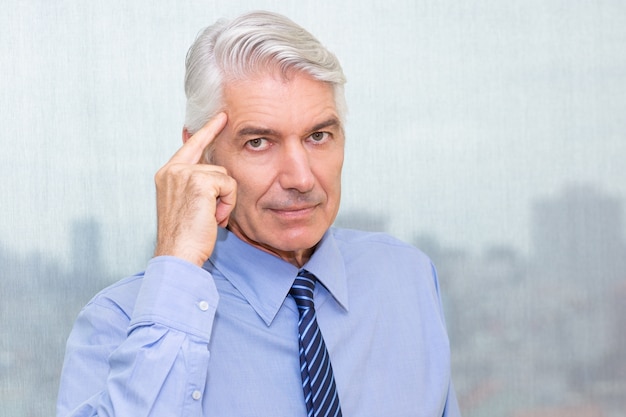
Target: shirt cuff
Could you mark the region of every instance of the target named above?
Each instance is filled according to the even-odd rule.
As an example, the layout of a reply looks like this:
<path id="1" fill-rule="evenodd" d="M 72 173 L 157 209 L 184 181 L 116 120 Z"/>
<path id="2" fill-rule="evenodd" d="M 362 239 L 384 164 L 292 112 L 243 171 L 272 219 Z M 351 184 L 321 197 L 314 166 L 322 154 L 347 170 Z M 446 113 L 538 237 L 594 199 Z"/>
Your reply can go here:
<path id="1" fill-rule="evenodd" d="M 138 327 L 159 324 L 181 331 L 192 334 L 204 340 L 208 343 L 212 328 L 219 297 L 213 278 L 209 272 L 189 262 L 170 256 L 162 256 L 151 259 L 145 272 L 130 323 L 129 334 Z"/>

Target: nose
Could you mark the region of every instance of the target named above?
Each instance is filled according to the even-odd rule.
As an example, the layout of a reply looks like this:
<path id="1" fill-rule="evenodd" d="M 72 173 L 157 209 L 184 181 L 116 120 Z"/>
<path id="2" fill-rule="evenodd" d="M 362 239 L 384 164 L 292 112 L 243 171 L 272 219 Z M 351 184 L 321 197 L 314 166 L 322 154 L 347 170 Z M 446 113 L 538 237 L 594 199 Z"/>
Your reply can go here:
<path id="1" fill-rule="evenodd" d="M 284 144 L 281 154 L 279 182 L 282 188 L 287 190 L 291 189 L 304 193 L 311 191 L 315 183 L 315 177 L 312 170 L 310 156 L 304 144 L 298 140 Z"/>

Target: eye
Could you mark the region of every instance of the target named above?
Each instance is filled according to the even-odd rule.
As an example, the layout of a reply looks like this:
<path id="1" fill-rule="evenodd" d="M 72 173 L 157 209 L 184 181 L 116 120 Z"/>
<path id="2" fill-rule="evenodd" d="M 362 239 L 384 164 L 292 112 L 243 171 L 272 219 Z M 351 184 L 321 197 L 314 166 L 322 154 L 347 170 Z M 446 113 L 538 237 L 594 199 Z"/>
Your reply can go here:
<path id="1" fill-rule="evenodd" d="M 310 135 L 311 140 L 318 143 L 322 142 L 326 140 L 330 137 L 330 134 L 327 132 L 314 132 L 314 133 Z"/>
<path id="2" fill-rule="evenodd" d="M 256 138 L 250 140 L 246 142 L 246 146 L 252 149 L 257 150 L 262 150 L 268 147 L 268 143 L 267 139 L 263 138 Z"/>

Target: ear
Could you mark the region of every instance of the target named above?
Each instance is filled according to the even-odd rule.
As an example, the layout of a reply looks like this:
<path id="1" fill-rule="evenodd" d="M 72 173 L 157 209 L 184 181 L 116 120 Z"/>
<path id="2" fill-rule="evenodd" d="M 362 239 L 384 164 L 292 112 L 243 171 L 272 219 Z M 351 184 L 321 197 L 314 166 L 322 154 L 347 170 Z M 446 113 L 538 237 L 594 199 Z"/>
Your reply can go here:
<path id="1" fill-rule="evenodd" d="M 192 136 L 186 127 L 183 127 L 182 132 L 182 138 L 183 144 Z"/>

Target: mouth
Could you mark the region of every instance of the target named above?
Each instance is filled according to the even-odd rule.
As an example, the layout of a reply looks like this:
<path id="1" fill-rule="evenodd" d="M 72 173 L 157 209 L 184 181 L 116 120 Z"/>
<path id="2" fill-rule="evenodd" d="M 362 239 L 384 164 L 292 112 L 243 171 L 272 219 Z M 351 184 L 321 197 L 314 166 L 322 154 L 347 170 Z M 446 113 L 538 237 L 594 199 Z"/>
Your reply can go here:
<path id="1" fill-rule="evenodd" d="M 318 205 L 308 205 L 306 206 L 298 206 L 275 208 L 268 209 L 273 213 L 279 216 L 284 217 L 301 217 L 306 216 L 313 212 Z"/>

